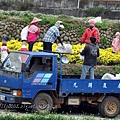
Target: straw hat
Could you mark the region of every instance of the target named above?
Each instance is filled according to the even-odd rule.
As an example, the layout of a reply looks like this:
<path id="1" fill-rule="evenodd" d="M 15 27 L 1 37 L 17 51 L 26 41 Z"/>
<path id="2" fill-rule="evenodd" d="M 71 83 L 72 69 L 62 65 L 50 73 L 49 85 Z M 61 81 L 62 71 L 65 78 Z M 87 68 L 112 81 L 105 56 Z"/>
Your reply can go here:
<path id="1" fill-rule="evenodd" d="M 31 24 L 38 22 L 43 20 L 41 19 L 39 19 L 37 18 L 35 16 L 30 24 Z"/>

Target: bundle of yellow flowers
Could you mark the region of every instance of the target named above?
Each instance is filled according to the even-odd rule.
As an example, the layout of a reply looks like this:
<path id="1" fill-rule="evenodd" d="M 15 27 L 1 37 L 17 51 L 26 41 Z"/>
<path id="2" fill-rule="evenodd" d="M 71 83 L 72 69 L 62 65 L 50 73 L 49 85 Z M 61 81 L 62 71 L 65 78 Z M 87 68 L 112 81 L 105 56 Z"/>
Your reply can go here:
<path id="1" fill-rule="evenodd" d="M 105 49 L 100 49 L 100 55 L 98 59 L 98 64 L 103 65 L 112 65 L 119 64 L 120 62 L 120 53 L 112 53 L 112 48 L 109 48 Z M 83 45 L 78 44 L 76 45 L 72 45 L 72 54 L 63 54 L 63 55 L 68 57 L 70 61 L 68 62 L 71 63 L 77 63 L 82 64 L 83 62 L 84 61 L 80 59 L 80 50 L 84 48 L 85 47 L 84 43 Z M 10 51 L 17 51 L 15 50 L 19 51 L 22 45 L 22 42 L 17 40 L 11 40 L 7 42 L 7 45 Z M 43 50 L 43 43 L 41 42 L 37 42 L 34 44 L 33 51 L 36 52 L 40 50 Z M 53 52 L 57 52 L 56 50 L 57 44 L 53 44 L 52 48 Z M 2 44 L 0 41 L 0 45 Z"/>

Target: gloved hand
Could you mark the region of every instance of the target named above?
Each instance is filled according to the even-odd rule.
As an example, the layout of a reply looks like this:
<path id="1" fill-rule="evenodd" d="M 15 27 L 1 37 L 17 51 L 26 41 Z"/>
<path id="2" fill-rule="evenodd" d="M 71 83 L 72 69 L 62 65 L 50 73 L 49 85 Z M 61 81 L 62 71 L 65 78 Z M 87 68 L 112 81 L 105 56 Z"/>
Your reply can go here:
<path id="1" fill-rule="evenodd" d="M 66 46 L 62 45 L 63 49 L 65 49 L 65 47 Z"/>

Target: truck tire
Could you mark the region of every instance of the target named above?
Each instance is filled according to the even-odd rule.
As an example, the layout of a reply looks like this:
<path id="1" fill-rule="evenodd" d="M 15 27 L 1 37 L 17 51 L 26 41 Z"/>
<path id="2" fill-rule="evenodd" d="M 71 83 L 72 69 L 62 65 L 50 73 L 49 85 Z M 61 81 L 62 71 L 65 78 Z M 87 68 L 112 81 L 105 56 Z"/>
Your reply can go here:
<path id="1" fill-rule="evenodd" d="M 53 101 L 51 97 L 51 96 L 46 93 L 39 93 L 35 98 L 33 102 L 33 111 L 38 113 L 42 113 L 40 112 L 45 113 L 49 113 L 52 109 L 53 105 Z"/>
<path id="2" fill-rule="evenodd" d="M 114 118 L 115 117 L 119 114 L 120 109 L 119 106 L 120 108 L 119 104 L 119 100 L 116 98 L 112 96 L 109 96 L 107 97 L 103 100 L 101 104 L 99 104 L 99 108 L 98 108 L 101 115 L 104 117 Z"/>
<path id="3" fill-rule="evenodd" d="M 104 116 L 105 114 L 103 112 L 101 105 L 101 103 L 99 103 L 98 106 L 98 111 L 101 117 L 106 117 Z"/>

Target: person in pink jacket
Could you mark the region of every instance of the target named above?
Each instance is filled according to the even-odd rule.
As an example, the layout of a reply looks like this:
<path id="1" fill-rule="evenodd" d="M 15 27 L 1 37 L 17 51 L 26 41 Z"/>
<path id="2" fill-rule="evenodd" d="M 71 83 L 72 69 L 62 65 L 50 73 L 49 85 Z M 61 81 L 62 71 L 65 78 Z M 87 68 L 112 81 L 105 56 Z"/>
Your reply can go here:
<path id="1" fill-rule="evenodd" d="M 28 26 L 28 32 L 27 41 L 29 46 L 28 47 L 29 51 L 32 51 L 33 46 L 37 39 L 37 37 L 40 33 L 40 28 L 38 26 L 38 22 L 42 20 L 40 19 L 39 19 L 35 17 L 34 17 L 32 21 Z"/>
<path id="2" fill-rule="evenodd" d="M 96 38 L 96 42 L 97 44 L 100 43 L 100 34 L 98 28 L 95 27 L 95 23 L 94 19 L 90 19 L 92 20 L 89 20 L 89 26 L 90 24 L 89 28 L 87 28 L 84 32 L 80 41 L 81 45 L 83 43 L 89 44 L 90 42 L 90 37 L 95 37 Z"/>
<path id="3" fill-rule="evenodd" d="M 119 52 L 120 52 L 120 33 L 118 32 L 116 32 L 115 36 L 117 36 L 113 39 L 112 44 L 113 48 L 112 49 L 112 53 Z"/>

